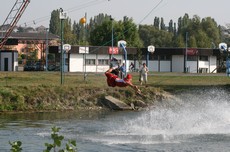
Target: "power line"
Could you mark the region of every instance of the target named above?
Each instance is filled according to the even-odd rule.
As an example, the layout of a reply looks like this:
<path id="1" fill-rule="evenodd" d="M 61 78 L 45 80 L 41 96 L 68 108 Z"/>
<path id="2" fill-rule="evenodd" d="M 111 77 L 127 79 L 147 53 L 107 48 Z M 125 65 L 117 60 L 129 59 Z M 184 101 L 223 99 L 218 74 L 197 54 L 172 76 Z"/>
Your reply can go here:
<path id="1" fill-rule="evenodd" d="M 66 12 L 69 14 L 73 12 L 78 11 L 85 8 L 92 6 L 101 4 L 102 3 L 109 1 L 107 0 L 92 0 L 85 2 L 77 6 L 64 10 Z M 25 24 L 28 26 L 30 26 L 38 23 L 41 22 L 45 21 L 50 19 L 51 15 L 46 16 L 42 17 L 26 22 L 25 22 L 21 24 L 18 25 L 21 26 Z"/>
<path id="2" fill-rule="evenodd" d="M 153 13 L 153 10 L 154 12 L 157 7 L 158 9 L 158 7 L 163 1 L 164 0 L 160 0 L 151 10 L 147 13 L 139 23 L 140 24 L 148 17 Z M 112 39 L 109 41 L 108 41 L 101 46 L 97 48 L 90 52 L 95 52 L 102 47 L 105 46 L 110 43 L 117 38 L 119 36 L 117 36 L 113 38 L 113 40 Z M 128 28 L 125 32 L 124 30 L 124 33 L 128 32 L 129 29 Z M 133 26 L 131 27 L 129 28 L 131 28 L 135 27 Z"/>

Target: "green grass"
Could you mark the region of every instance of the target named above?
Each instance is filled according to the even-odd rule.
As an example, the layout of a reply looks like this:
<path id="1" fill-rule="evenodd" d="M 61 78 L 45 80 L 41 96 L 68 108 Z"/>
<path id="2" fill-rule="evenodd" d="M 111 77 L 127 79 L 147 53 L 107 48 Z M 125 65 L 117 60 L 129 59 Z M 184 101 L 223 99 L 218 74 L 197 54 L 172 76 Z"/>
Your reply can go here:
<path id="1" fill-rule="evenodd" d="M 202 86 L 223 85 L 230 85 L 230 77 L 228 77 L 223 74 L 195 74 L 173 73 L 150 73 L 148 76 L 148 86 L 156 86 L 160 87 L 163 86 Z M 35 86 L 61 86 L 61 76 L 60 72 L 1 72 L 0 77 L 0 86 L 28 86 L 26 87 Z M 63 86 L 78 87 L 84 87 L 88 88 L 93 87 L 107 87 L 106 78 L 103 73 L 88 73 L 85 81 L 83 73 L 64 73 L 63 78 Z M 138 79 L 138 73 L 133 73 L 133 83 L 137 85 L 139 84 Z"/>
<path id="2" fill-rule="evenodd" d="M 148 87 L 140 86 L 138 80 L 138 73 L 133 73 L 133 84 L 138 85 L 145 97 L 137 96 L 131 88 L 117 88 L 119 87 L 112 88 L 107 86 L 105 74 L 101 73 L 88 73 L 85 81 L 83 73 L 64 73 L 63 78 L 64 82 L 61 86 L 61 76 L 60 72 L 0 72 L 0 111 L 26 111 L 30 110 L 34 111 L 51 110 L 77 109 L 83 107 L 87 108 L 94 107 L 104 99 L 104 96 L 109 95 L 113 96 L 118 99 L 123 99 L 127 104 L 135 102 L 138 100 L 143 100 L 147 103 L 151 104 L 155 100 L 161 100 L 167 93 L 163 90 L 173 92 L 177 90 L 195 87 L 214 86 L 230 86 L 230 78 L 225 76 L 224 74 L 195 74 L 173 73 L 150 73 L 148 77 Z"/>

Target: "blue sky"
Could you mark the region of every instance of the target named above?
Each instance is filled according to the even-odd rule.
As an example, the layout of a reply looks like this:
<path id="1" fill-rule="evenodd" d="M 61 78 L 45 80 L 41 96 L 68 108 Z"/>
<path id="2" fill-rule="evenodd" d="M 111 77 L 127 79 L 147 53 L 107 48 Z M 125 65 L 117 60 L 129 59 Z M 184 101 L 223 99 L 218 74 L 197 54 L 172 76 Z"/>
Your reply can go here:
<path id="1" fill-rule="evenodd" d="M 117 20 L 121 20 L 125 16 L 132 17 L 136 24 L 152 24 L 155 16 L 159 17 L 163 17 L 167 26 L 170 19 L 177 23 L 177 19 L 182 16 L 186 13 L 188 13 L 191 19 L 195 14 L 202 18 L 207 17 L 213 17 L 218 24 L 223 25 L 230 24 L 230 6 L 230 0 L 32 0 L 18 23 L 18 25 L 25 26 L 25 25 L 35 27 L 42 25 L 48 27 L 49 23 L 50 16 L 52 11 L 61 7 L 67 12 L 69 17 L 74 21 L 79 21 L 87 12 L 87 17 L 88 19 L 97 15 L 100 13 L 111 15 Z M 1 0 L 2 3 L 0 7 L 0 24 L 2 24 L 9 12 L 13 6 L 16 0 Z"/>

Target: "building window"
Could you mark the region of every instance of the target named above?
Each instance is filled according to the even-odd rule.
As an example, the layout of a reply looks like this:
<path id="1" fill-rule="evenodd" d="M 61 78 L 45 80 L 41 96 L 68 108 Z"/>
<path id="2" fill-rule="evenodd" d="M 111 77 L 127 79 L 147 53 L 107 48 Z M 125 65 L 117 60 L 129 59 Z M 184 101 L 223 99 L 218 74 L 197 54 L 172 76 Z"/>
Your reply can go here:
<path id="1" fill-rule="evenodd" d="M 208 61 L 208 56 L 199 56 L 199 60 L 202 61 Z"/>
<path id="2" fill-rule="evenodd" d="M 151 60 L 158 60 L 158 55 L 150 55 L 149 58 Z"/>
<path id="3" fill-rule="evenodd" d="M 166 60 L 170 61 L 171 60 L 171 56 L 169 55 L 161 55 L 160 58 L 160 60 L 163 60 L 168 61 Z"/>
<path id="4" fill-rule="evenodd" d="M 86 59 L 86 65 L 95 65 L 95 59 Z"/>
<path id="5" fill-rule="evenodd" d="M 109 65 L 109 60 L 107 59 L 98 59 L 98 65 Z"/>
<path id="6" fill-rule="evenodd" d="M 187 56 L 187 61 L 197 61 L 197 56 Z"/>

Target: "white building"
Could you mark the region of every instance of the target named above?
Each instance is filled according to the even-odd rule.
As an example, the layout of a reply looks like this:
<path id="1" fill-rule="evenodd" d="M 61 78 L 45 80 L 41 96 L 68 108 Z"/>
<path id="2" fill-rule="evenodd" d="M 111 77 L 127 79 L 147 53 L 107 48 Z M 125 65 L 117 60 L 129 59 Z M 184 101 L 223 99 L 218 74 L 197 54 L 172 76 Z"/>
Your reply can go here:
<path id="1" fill-rule="evenodd" d="M 131 62 L 133 62 L 137 71 L 142 64 L 142 63 L 146 62 L 150 71 L 159 72 L 178 72 L 201 73 L 217 73 L 217 68 L 220 64 L 221 60 L 220 53 L 219 49 L 207 49 L 191 48 L 187 49 L 187 56 L 185 48 L 155 48 L 155 52 L 151 53 L 147 51 L 147 48 L 143 48 L 138 52 L 137 48 L 126 48 L 127 52 L 127 62 L 126 60 L 127 67 L 127 71 L 129 70 L 129 66 Z M 65 56 L 65 71 L 72 72 L 102 72 L 106 71 L 109 67 L 110 62 L 112 57 L 117 58 L 121 63 L 125 62 L 124 51 L 120 48 L 117 53 L 111 54 L 111 47 L 105 46 L 101 47 L 90 46 L 87 54 L 83 51 L 79 51 L 80 46 L 72 46 L 70 51 Z M 58 47 L 52 47 L 49 49 L 50 53 L 54 53 L 56 57 L 56 61 L 59 62 L 60 54 L 61 53 L 57 54 L 58 50 Z"/>
<path id="2" fill-rule="evenodd" d="M 0 53 L 0 62 L 1 60 L 0 66 L 1 64 L 0 68 L 0 71 L 17 71 L 18 63 L 18 51 L 14 50 L 1 50 Z"/>

